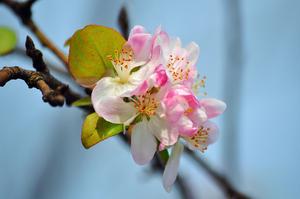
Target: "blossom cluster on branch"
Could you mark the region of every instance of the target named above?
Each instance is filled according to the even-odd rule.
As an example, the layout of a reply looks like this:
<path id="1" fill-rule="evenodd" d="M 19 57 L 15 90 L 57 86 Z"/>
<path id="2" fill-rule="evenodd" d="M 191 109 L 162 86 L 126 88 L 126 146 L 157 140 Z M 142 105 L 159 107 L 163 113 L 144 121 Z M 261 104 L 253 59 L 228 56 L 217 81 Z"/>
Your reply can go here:
<path id="1" fill-rule="evenodd" d="M 135 26 L 131 31 L 127 42 L 125 43 L 120 51 L 115 50 L 114 55 L 106 56 L 113 64 L 115 75 L 104 77 L 99 80 L 93 90 L 91 100 L 96 113 L 107 121 L 116 124 L 121 124 L 127 129 L 131 136 L 131 150 L 134 161 L 141 165 L 149 163 L 157 150 L 161 151 L 167 148 L 172 148 L 171 154 L 167 162 L 163 176 L 163 184 L 165 189 L 169 191 L 176 178 L 178 169 L 180 155 L 183 149 L 182 140 L 190 148 L 202 151 L 206 150 L 208 145 L 214 143 L 217 137 L 218 129 L 216 125 L 208 120 L 222 113 L 226 107 L 225 103 L 219 100 L 211 98 L 198 99 L 194 88 L 198 88 L 197 73 L 196 63 L 199 55 L 199 46 L 193 42 L 185 48 L 181 47 L 181 43 L 179 38 L 172 38 L 164 31 L 159 27 L 153 35 L 147 32 L 143 26 Z"/>
<path id="2" fill-rule="evenodd" d="M 0 3 L 10 8 L 26 27 L 30 29 L 42 44 L 53 52 L 60 59 L 71 75 L 81 86 L 86 87 L 85 91 L 88 96 L 82 98 L 65 84 L 59 81 L 51 75 L 42 57 L 42 53 L 34 47 L 32 40 L 28 37 L 26 43 L 26 53 L 32 60 L 36 71 L 26 70 L 18 66 L 10 67 L 3 67 L 0 71 L 0 86 L 4 86 L 9 81 L 15 79 L 23 79 L 29 88 L 34 87 L 42 91 L 43 100 L 53 106 L 62 106 L 65 101 L 67 105 L 78 106 L 88 113 L 93 112 L 91 104 L 97 112 L 87 116 L 82 126 L 82 143 L 85 148 L 89 148 L 99 142 L 122 132 L 127 133 L 117 137 L 125 138 L 126 144 L 130 144 L 131 137 L 131 150 L 135 161 L 139 164 L 147 164 L 153 157 L 155 152 L 157 152 L 151 165 L 153 170 L 164 171 L 163 182 L 165 189 L 169 191 L 176 178 L 179 164 L 179 158 L 183 148 L 182 142 L 188 146 L 186 153 L 217 182 L 229 198 L 248 198 L 233 187 L 226 178 L 211 168 L 191 149 L 198 149 L 202 152 L 217 139 L 218 129 L 209 119 L 215 117 L 223 112 L 227 106 L 221 101 L 214 99 L 200 99 L 196 98 L 197 90 L 205 85 L 205 77 L 201 80 L 197 77 L 196 64 L 200 48 L 194 43 L 182 49 L 179 38 L 170 38 L 167 33 L 158 28 L 154 35 L 147 33 L 143 27 L 139 26 L 134 27 L 129 35 L 129 24 L 126 8 L 122 7 L 118 19 L 123 37 L 116 31 L 107 27 L 95 25 L 89 25 L 78 31 L 64 44 L 70 47 L 68 58 L 49 39 L 33 21 L 31 8 L 35 0 L 30 0 L 22 2 L 11 0 L 0 0 Z M 180 174 L 176 182 L 183 198 L 194 198 L 189 185 Z M 16 47 L 13 38 L 10 46 L 6 46 L 6 52 Z M 5 32 L 8 36 L 14 36 L 6 29 L 0 29 Z M 168 151 L 169 147 L 172 151 L 170 157 Z M 91 92 L 93 96 L 91 101 L 90 96 Z M 106 103 L 99 105 L 101 101 Z"/>

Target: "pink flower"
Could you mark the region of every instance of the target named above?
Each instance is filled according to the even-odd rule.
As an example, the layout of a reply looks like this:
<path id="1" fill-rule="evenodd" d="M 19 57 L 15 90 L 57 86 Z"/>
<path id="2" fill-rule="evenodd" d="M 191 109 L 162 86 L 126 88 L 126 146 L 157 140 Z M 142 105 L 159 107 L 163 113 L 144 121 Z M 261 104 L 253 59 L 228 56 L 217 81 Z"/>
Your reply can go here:
<path id="1" fill-rule="evenodd" d="M 153 38 L 150 33 L 146 33 L 144 28 L 140 26 L 135 26 L 130 33 L 128 41 L 124 46 L 121 52 L 116 52 L 115 57 L 111 56 L 109 58 L 112 62 L 116 73 L 116 77 L 105 77 L 98 81 L 92 93 L 92 101 L 95 111 L 106 120 L 113 123 L 122 123 L 131 119 L 127 117 L 134 112 L 122 99 L 120 96 L 124 96 L 129 93 L 135 90 L 143 83 L 145 79 L 149 78 L 160 64 L 160 56 L 161 52 L 160 47 L 153 48 L 152 50 Z M 116 104 L 108 105 L 106 104 L 113 100 Z M 103 106 L 109 106 L 109 110 Z"/>
<path id="2" fill-rule="evenodd" d="M 208 120 L 204 120 L 206 121 L 201 122 L 199 127 L 196 132 L 192 135 L 180 135 L 185 140 L 187 144 L 190 149 L 197 149 L 204 153 L 208 146 L 216 141 L 218 137 L 218 127 L 213 123 Z M 179 161 L 182 150 L 178 149 L 180 144 L 181 143 L 177 143 L 173 149 L 170 157 L 167 163 L 163 176 L 163 182 L 164 188 L 168 191 L 170 191 L 171 187 L 175 181 L 178 171 Z M 220 100 L 214 99 L 203 99 L 198 102 L 208 119 L 215 117 L 224 112 L 226 108 L 226 104 Z"/>
<path id="3" fill-rule="evenodd" d="M 167 92 L 162 101 L 167 121 L 172 128 L 171 129 L 170 133 L 173 134 L 173 137 L 184 136 L 191 136 L 195 134 L 200 126 L 201 123 L 205 122 L 207 118 L 206 114 L 202 108 L 201 109 L 200 103 L 196 97 L 192 92 L 192 91 L 184 86 L 180 85 L 175 85 L 169 90 Z M 161 144 L 160 148 L 161 150 L 165 147 Z"/>
<path id="4" fill-rule="evenodd" d="M 131 150 L 133 158 L 137 164 L 146 164 L 152 159 L 157 148 L 157 140 L 165 145 L 173 145 L 177 140 L 177 138 L 173 138 L 169 131 L 167 122 L 162 111 L 161 102 L 164 93 L 167 89 L 163 84 L 162 87 L 148 87 L 153 79 L 158 81 L 153 82 L 154 85 L 161 85 L 161 79 L 167 78 L 159 76 L 167 76 L 157 69 L 155 71 L 149 78 L 149 82 L 143 82 L 141 85 L 131 92 L 126 92 L 118 96 L 102 99 L 101 103 L 97 105 L 97 109 L 102 117 L 107 120 L 114 123 L 120 123 L 126 126 L 130 125 L 133 121 L 137 120 L 132 129 L 131 140 Z"/>
<path id="5" fill-rule="evenodd" d="M 115 57 L 109 57 L 113 64 L 116 73 L 116 77 L 105 77 L 98 81 L 92 93 L 92 101 L 95 111 L 106 120 L 112 123 L 123 124 L 125 129 L 126 126 L 132 125 L 131 143 L 131 153 L 136 163 L 141 164 L 146 164 L 152 159 L 159 144 L 159 150 L 163 150 L 167 147 L 172 147 L 172 152 L 166 166 L 163 176 L 163 184 L 165 189 L 169 191 L 176 178 L 178 170 L 180 155 L 183 150 L 183 146 L 180 142 L 181 137 L 191 149 L 197 149 L 203 152 L 211 144 L 216 141 L 218 134 L 218 127 L 208 120 L 217 116 L 224 112 L 226 104 L 218 99 L 204 99 L 198 100 L 192 90 L 193 85 L 197 75 L 196 64 L 199 54 L 199 46 L 193 42 L 189 44 L 186 48 L 181 47 L 181 43 L 179 38 L 171 39 L 167 33 L 158 28 L 154 35 L 148 34 L 142 26 L 135 26 L 131 31 L 128 39 L 121 52 L 116 52 Z"/>
<path id="6" fill-rule="evenodd" d="M 170 79 L 173 84 L 182 84 L 189 88 L 191 88 L 197 75 L 196 63 L 199 55 L 199 47 L 196 43 L 192 42 L 185 48 L 181 48 L 181 42 L 179 38 L 170 38 L 167 33 L 163 31 L 159 28 L 156 32 L 154 46 L 160 46 L 162 50 L 162 54 L 163 64 L 165 67 L 168 75 Z"/>

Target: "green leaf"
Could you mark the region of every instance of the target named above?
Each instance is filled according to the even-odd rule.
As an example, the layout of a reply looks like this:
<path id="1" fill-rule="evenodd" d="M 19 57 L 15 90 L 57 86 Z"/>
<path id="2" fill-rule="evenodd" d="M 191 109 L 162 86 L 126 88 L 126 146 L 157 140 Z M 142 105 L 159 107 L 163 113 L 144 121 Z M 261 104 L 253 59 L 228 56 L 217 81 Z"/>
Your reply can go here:
<path id="1" fill-rule="evenodd" d="M 83 106 L 88 106 L 92 104 L 91 99 L 91 97 L 87 97 L 80 99 L 72 103 L 72 106 L 78 107 Z"/>
<path id="2" fill-rule="evenodd" d="M 78 83 L 84 86 L 89 87 L 93 86 L 104 74 L 110 73 L 113 67 L 111 61 L 106 57 L 109 55 L 114 55 L 115 50 L 120 52 L 123 46 L 126 41 L 125 40 L 120 33 L 111 28 L 95 25 L 89 25 L 84 28 L 77 31 L 75 33 L 67 43 L 71 44 L 70 45 L 69 52 L 69 69 L 72 75 Z"/>
<path id="3" fill-rule="evenodd" d="M 122 132 L 123 130 L 123 125 L 119 124 L 115 124 L 108 122 L 101 117 L 98 116 L 97 113 L 93 113 L 89 115 L 88 115 L 83 123 L 81 140 L 84 147 L 87 149 L 91 147 L 101 141 L 110 137 L 118 134 Z"/>
<path id="4" fill-rule="evenodd" d="M 158 152 L 159 157 L 163 163 L 165 166 L 169 158 L 169 154 L 167 149 L 163 150 Z"/>
<path id="5" fill-rule="evenodd" d="M 3 55 L 8 53 L 13 50 L 16 46 L 17 42 L 17 37 L 15 32 L 11 29 L 7 27 L 1 26 L 0 29 L 0 55 Z"/>

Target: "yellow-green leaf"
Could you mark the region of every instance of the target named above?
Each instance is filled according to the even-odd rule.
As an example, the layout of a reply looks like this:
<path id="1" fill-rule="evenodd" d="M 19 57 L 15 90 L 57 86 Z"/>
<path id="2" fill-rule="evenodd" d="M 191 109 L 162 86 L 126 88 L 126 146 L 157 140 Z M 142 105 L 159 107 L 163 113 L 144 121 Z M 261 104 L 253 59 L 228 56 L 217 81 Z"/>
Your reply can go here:
<path id="1" fill-rule="evenodd" d="M 88 106 L 92 104 L 91 99 L 91 97 L 87 97 L 80 99 L 72 103 L 72 106 L 78 107 L 83 106 Z"/>
<path id="2" fill-rule="evenodd" d="M 112 65 L 111 61 L 106 57 L 109 55 L 114 55 L 115 50 L 120 51 L 126 41 L 125 40 L 120 33 L 111 28 L 106 27 L 97 25 L 89 25 L 84 28 L 77 31 L 75 33 L 68 42 L 70 44 L 69 53 L 69 69 L 72 75 L 78 83 L 84 86 L 89 87 L 93 86 L 104 74 L 109 72 L 105 70 L 112 70 Z"/>
<path id="3" fill-rule="evenodd" d="M 69 47 L 70 46 L 71 38 L 71 37 L 67 39 L 64 44 L 64 47 Z"/>
<path id="4" fill-rule="evenodd" d="M 120 124 L 115 124 L 108 122 L 101 117 L 98 116 L 97 113 L 93 113 L 89 115 L 88 115 L 85 120 L 83 124 L 82 130 L 82 134 L 81 138 L 83 146 L 87 149 L 91 147 L 101 141 L 110 137 L 118 134 L 122 132 L 124 127 Z"/>
<path id="5" fill-rule="evenodd" d="M 0 26 L 0 55 L 3 55 L 8 53 L 13 50 L 16 46 L 17 42 L 17 37 L 15 32 L 11 29 L 7 27 L 2 26 L 1 28 Z"/>

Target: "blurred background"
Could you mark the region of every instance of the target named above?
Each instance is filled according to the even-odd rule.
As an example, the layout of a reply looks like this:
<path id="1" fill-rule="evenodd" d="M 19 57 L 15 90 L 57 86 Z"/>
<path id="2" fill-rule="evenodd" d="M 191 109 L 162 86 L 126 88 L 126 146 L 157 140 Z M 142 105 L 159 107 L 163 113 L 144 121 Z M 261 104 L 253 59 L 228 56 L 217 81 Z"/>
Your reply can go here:
<path id="1" fill-rule="evenodd" d="M 185 45 L 193 40 L 200 45 L 201 51 L 198 67 L 201 74 L 208 77 L 206 90 L 209 96 L 224 100 L 228 106 L 227 111 L 216 121 L 220 127 L 220 139 L 203 154 L 198 154 L 215 169 L 224 174 L 237 189 L 253 198 L 300 198 L 300 152 L 300 127 L 299 123 L 300 101 L 300 35 L 300 0 L 241 0 L 218 0 L 162 1 L 158 0 L 146 1 L 130 0 L 126 1 L 116 0 L 81 0 L 49 1 L 41 0 L 33 6 L 33 18 L 45 33 L 62 49 L 67 53 L 68 49 L 63 47 L 64 42 L 78 29 L 88 24 L 99 24 L 117 28 L 117 17 L 122 4 L 128 9 L 131 25 L 139 24 L 144 26 L 152 33 L 159 24 L 171 35 L 180 37 Z M 40 91 L 35 89 L 29 90 L 23 81 L 11 81 L 4 88 L 0 88 L 0 199 L 47 199 L 60 198 L 65 199 L 136 198 L 180 198 L 178 191 L 174 187 L 170 194 L 164 191 L 161 181 L 161 175 L 149 173 L 149 166 L 142 167 L 135 164 L 126 146 L 116 137 L 105 141 L 88 150 L 83 149 L 80 139 L 80 130 L 84 116 L 82 112 L 75 108 L 54 108 L 42 102 Z M 181 162 L 180 171 L 185 177 L 196 198 L 225 198 L 224 194 L 211 178 L 189 158 L 184 156 Z M 45 58 L 52 64 L 63 68 L 60 62 L 46 49 L 40 46 L 37 40 L 6 7 L 0 4 L 0 24 L 12 27 L 18 34 L 18 47 L 23 50 L 26 35 L 31 35 L 37 46 L 42 49 Z M 31 60 L 17 52 L 0 58 L 0 67 L 17 65 L 31 69 Z M 70 84 L 75 88 L 71 80 L 57 73 L 56 75 Z"/>

